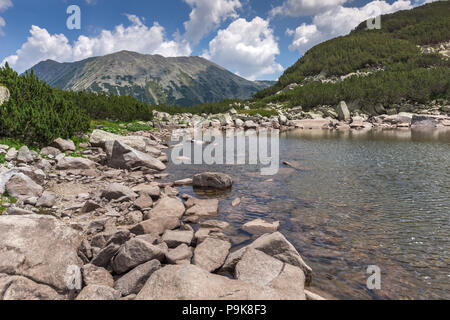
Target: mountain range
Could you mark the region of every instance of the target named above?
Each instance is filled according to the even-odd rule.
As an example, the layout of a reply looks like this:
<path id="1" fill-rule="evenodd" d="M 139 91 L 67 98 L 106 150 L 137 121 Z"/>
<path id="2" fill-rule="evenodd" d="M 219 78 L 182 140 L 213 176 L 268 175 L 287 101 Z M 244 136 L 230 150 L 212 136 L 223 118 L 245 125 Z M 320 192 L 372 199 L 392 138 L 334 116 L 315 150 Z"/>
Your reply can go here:
<path id="1" fill-rule="evenodd" d="M 160 55 L 146 55 L 128 51 L 119 52 L 99 57 L 95 57 L 72 63 L 61 63 L 51 60 L 41 62 L 31 68 L 37 77 L 52 86 L 66 90 L 100 92 L 118 95 L 127 95 L 132 96 L 145 103 L 155 105 L 167 105 L 190 106 L 197 104 L 209 102 L 215 102 L 225 99 L 247 99 L 251 97 L 257 92 L 274 84 L 272 81 L 249 81 L 233 73 L 218 65 L 200 57 L 164 57 Z"/>

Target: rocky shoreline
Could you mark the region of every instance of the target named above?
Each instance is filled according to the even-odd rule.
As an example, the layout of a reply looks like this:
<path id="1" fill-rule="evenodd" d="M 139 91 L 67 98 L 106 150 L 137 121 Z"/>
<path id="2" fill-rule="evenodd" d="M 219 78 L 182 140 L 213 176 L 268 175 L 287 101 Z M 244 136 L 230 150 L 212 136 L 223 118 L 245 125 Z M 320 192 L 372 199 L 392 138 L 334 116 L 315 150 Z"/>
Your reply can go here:
<path id="1" fill-rule="evenodd" d="M 66 299 L 89 300 L 158 300 L 162 299 L 201 300 L 219 299 L 254 300 L 286 299 L 293 300 L 319 300 L 324 299 L 309 290 L 313 272 L 290 242 L 278 231 L 279 223 L 257 220 L 244 224 L 241 228 L 257 239 L 245 247 L 234 251 L 226 231 L 228 223 L 213 219 L 218 215 L 219 199 L 200 199 L 187 195 L 180 195 L 176 186 L 187 185 L 211 189 L 232 189 L 233 178 L 221 173 L 204 173 L 178 181 L 163 183 L 159 180 L 168 175 L 164 172 L 168 158 L 163 152 L 169 146 L 164 142 L 171 134 L 170 130 L 162 129 L 157 132 L 141 132 L 128 136 L 119 136 L 97 129 L 89 137 L 89 142 L 81 143 L 82 151 L 77 149 L 71 140 L 56 139 L 52 145 L 37 152 L 24 147 L 17 150 L 4 145 L 0 146 L 0 152 L 5 153 L 5 162 L 0 168 L 1 209 L 0 222 L 0 300 L 59 300 Z M 235 199 L 232 205 L 239 205 L 239 199 Z"/>
<path id="2" fill-rule="evenodd" d="M 158 128 L 190 128 L 194 127 L 205 129 L 237 129 L 252 130 L 272 128 L 283 131 L 295 129 L 321 129 L 345 131 L 352 130 L 383 130 L 413 128 L 441 128 L 450 127 L 450 107 L 446 101 L 434 102 L 429 106 L 407 104 L 396 108 L 385 109 L 382 105 L 375 106 L 370 114 L 361 110 L 349 107 L 343 100 L 336 107 L 326 106 L 318 107 L 309 112 L 304 112 L 301 107 L 286 109 L 278 105 L 272 105 L 263 111 L 272 113 L 272 116 L 263 116 L 259 114 L 251 116 L 245 113 L 251 110 L 248 106 L 237 105 L 226 113 L 218 114 L 208 114 L 196 115 L 188 113 L 171 115 L 163 112 L 154 111 L 155 121 L 151 124 Z"/>

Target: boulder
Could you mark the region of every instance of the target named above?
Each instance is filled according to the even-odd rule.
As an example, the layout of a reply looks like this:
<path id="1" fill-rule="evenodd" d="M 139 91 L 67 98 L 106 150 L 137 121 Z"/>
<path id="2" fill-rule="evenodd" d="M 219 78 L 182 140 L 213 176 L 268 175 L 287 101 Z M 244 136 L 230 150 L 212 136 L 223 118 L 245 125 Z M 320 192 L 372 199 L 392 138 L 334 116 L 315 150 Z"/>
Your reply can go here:
<path id="1" fill-rule="evenodd" d="M 89 213 L 96 210 L 101 207 L 100 205 L 95 202 L 91 201 L 92 200 L 87 200 L 84 204 L 80 211 L 80 213 L 84 214 L 85 213 Z"/>
<path id="2" fill-rule="evenodd" d="M 37 283 L 25 277 L 21 276 L 11 276 L 4 274 L 0 274 L 0 300 L 17 300 L 21 301 L 26 300 L 47 300 L 51 301 L 56 300 L 62 300 L 65 298 L 58 294 L 54 289 L 49 286 Z"/>
<path id="3" fill-rule="evenodd" d="M 215 199 L 208 199 L 202 200 L 191 197 L 186 203 L 189 209 L 186 211 L 186 215 L 190 216 L 205 217 L 213 217 L 218 215 L 219 200 Z"/>
<path id="4" fill-rule="evenodd" d="M 68 151 L 75 151 L 76 149 L 76 147 L 73 141 L 60 138 L 58 138 L 52 142 L 51 147 L 57 148 L 59 150 L 63 152 Z"/>
<path id="5" fill-rule="evenodd" d="M 194 252 L 193 264 L 198 266 L 203 269 L 207 270 L 208 272 L 212 272 L 220 268 L 224 263 L 228 255 L 231 246 L 230 242 L 218 239 L 212 237 L 208 237 L 200 244 L 196 248 Z"/>
<path id="6" fill-rule="evenodd" d="M 89 285 L 84 288 L 79 294 L 76 299 L 76 300 L 99 301 L 120 300 L 121 296 L 120 292 L 108 286 L 98 285 Z"/>
<path id="7" fill-rule="evenodd" d="M 277 231 L 280 225 L 281 224 L 277 221 L 272 223 L 269 223 L 261 219 L 258 219 L 251 221 L 243 225 L 242 230 L 243 230 L 253 235 L 261 235 L 267 233 L 272 233 Z"/>
<path id="8" fill-rule="evenodd" d="M 312 270 L 304 261 L 293 245 L 279 232 L 274 232 L 276 233 L 262 235 L 251 244 L 234 252 L 230 253 L 221 269 L 221 272 L 234 274 L 235 267 L 246 251 L 249 248 L 260 250 L 268 255 L 288 264 L 301 268 L 305 275 L 306 279 L 306 285 L 309 285 L 312 279 Z"/>
<path id="9" fill-rule="evenodd" d="M 246 120 L 244 124 L 244 128 L 247 130 L 254 129 L 258 128 L 258 126 L 255 122 L 251 120 Z"/>
<path id="10" fill-rule="evenodd" d="M 19 149 L 17 154 L 16 161 L 19 163 L 30 163 L 34 161 L 34 159 L 31 152 L 27 146 L 24 146 Z"/>
<path id="11" fill-rule="evenodd" d="M 141 235 L 148 234 L 158 236 L 162 235 L 166 230 L 172 230 L 178 228 L 180 225 L 180 219 L 175 216 L 156 216 L 154 217 L 150 217 L 149 219 L 139 223 L 130 229 L 131 232 L 137 235 Z"/>
<path id="12" fill-rule="evenodd" d="M 284 263 L 256 249 L 248 248 L 236 266 L 235 271 L 235 279 L 253 283 L 257 285 L 264 286 L 268 285 L 272 281 L 280 274 L 284 267 Z"/>
<path id="13" fill-rule="evenodd" d="M 95 162 L 92 161 L 88 159 L 79 157 L 62 157 L 62 158 L 58 160 L 56 168 L 59 170 L 77 170 L 81 169 L 82 170 L 95 169 L 96 165 Z"/>
<path id="14" fill-rule="evenodd" d="M 158 199 L 160 197 L 161 193 L 160 187 L 146 184 L 141 184 L 132 188 L 133 191 L 142 195 L 146 194 L 154 199 Z"/>
<path id="15" fill-rule="evenodd" d="M 57 199 L 57 195 L 51 192 L 45 191 L 42 195 L 38 200 L 36 204 L 37 207 L 50 208 L 52 208 L 56 203 Z"/>
<path id="16" fill-rule="evenodd" d="M 149 154 L 139 151 L 130 147 L 129 146 L 118 141 L 114 141 L 112 142 L 108 142 L 107 145 L 106 150 L 108 158 L 108 165 L 113 168 L 124 169 L 131 169 L 139 167 L 144 167 L 155 170 L 162 171 L 166 169 L 166 167 L 163 162 L 155 158 Z"/>
<path id="17" fill-rule="evenodd" d="M 9 149 L 5 157 L 6 162 L 7 161 L 11 161 L 16 160 L 18 154 L 18 150 L 17 152 L 16 148 L 13 147 Z"/>
<path id="18" fill-rule="evenodd" d="M 246 282 L 236 280 L 210 273 L 194 265 L 168 265 L 163 268 L 153 273 L 140 292 L 137 296 L 136 300 L 223 300 L 277 300 L 284 299 L 283 293 L 270 288 L 265 288 Z"/>
<path id="19" fill-rule="evenodd" d="M 119 251 L 115 257 L 112 264 L 113 270 L 118 274 L 122 274 L 144 263 L 155 259 L 161 261 L 163 260 L 167 251 L 162 245 L 157 246 L 150 243 L 142 239 L 134 238 L 125 243 Z"/>
<path id="20" fill-rule="evenodd" d="M 344 102 L 346 101 L 342 101 L 337 105 L 336 110 L 338 114 L 338 119 L 341 121 L 349 121 L 351 116 L 350 112 L 346 103 Z"/>
<path id="21" fill-rule="evenodd" d="M 118 141 L 121 143 L 131 147 L 142 152 L 145 152 L 147 144 L 148 138 L 141 136 L 124 136 L 118 135 L 104 131 L 100 130 L 94 130 L 90 138 L 90 142 L 92 146 L 104 148 L 107 141 Z"/>
<path id="22" fill-rule="evenodd" d="M 116 255 L 120 248 L 120 245 L 119 245 L 112 243 L 102 249 L 96 254 L 91 263 L 99 267 L 104 267 L 106 268 L 110 263 L 113 257 Z"/>
<path id="23" fill-rule="evenodd" d="M 185 244 L 181 244 L 176 248 L 174 249 L 170 249 L 166 255 L 167 262 L 170 264 L 190 264 L 193 253 L 192 248 Z"/>
<path id="24" fill-rule="evenodd" d="M 231 188 L 233 184 L 233 180 L 230 176 L 223 173 L 206 172 L 199 174 L 195 175 L 193 179 L 193 187 L 203 188 L 222 189 L 227 189 Z"/>
<path id="25" fill-rule="evenodd" d="M 147 218 L 164 217 L 176 217 L 179 219 L 182 217 L 185 211 L 185 207 L 183 203 L 179 198 L 171 197 L 164 197 L 155 204 L 154 208 L 150 212 Z"/>
<path id="26" fill-rule="evenodd" d="M 163 235 L 162 240 L 167 244 L 169 248 L 175 248 L 181 245 L 181 244 L 185 244 L 189 246 L 192 242 L 194 236 L 194 232 L 190 230 L 185 231 L 175 230 L 167 230 Z"/>
<path id="27" fill-rule="evenodd" d="M 138 294 L 148 279 L 153 273 L 161 268 L 161 263 L 157 260 L 153 260 L 146 263 L 140 265 L 135 268 L 124 275 L 115 282 L 114 288 L 122 294 L 122 296 L 127 296 L 131 294 Z"/>
<path id="28" fill-rule="evenodd" d="M 48 156 L 55 157 L 62 153 L 61 152 L 59 149 L 49 146 L 50 147 L 43 148 L 40 153 L 45 156 Z"/>
<path id="29" fill-rule="evenodd" d="M 134 201 L 134 204 L 138 209 L 142 210 L 146 210 L 152 207 L 153 206 L 153 202 L 152 198 L 148 195 L 147 194 L 143 194 Z"/>
<path id="30" fill-rule="evenodd" d="M 32 180 L 32 179 L 22 173 L 16 173 L 6 182 L 5 187 L 6 190 L 10 196 L 21 199 L 24 199 L 32 197 L 40 197 L 43 191 L 43 188 Z"/>
<path id="31" fill-rule="evenodd" d="M 136 199 L 137 195 L 132 190 L 132 189 L 122 184 L 118 183 L 113 183 L 109 185 L 102 191 L 101 196 L 101 198 L 104 198 L 111 201 L 112 200 L 121 199 L 119 198 L 127 197 L 131 200 L 132 200 Z"/>
<path id="32" fill-rule="evenodd" d="M 0 87 L 0 106 L 1 106 L 5 103 L 9 101 L 10 97 L 10 93 L 7 87 L 1 86 Z"/>
<path id="33" fill-rule="evenodd" d="M 114 285 L 114 280 L 110 273 L 105 269 L 101 267 L 96 266 L 92 264 L 86 264 L 88 265 L 84 265 L 82 270 L 83 274 L 83 281 L 86 286 L 93 285 L 100 285 L 104 286 L 113 287 Z"/>
<path id="34" fill-rule="evenodd" d="M 0 216 L 0 273 L 5 273 L 11 275 L 22 276 L 32 280 L 37 283 L 51 287 L 59 293 L 64 293 L 68 291 L 66 275 L 67 276 L 70 267 L 78 268 L 82 268 L 82 262 L 77 253 L 82 240 L 81 236 L 78 232 L 51 216 L 37 215 L 28 215 L 24 216 Z"/>

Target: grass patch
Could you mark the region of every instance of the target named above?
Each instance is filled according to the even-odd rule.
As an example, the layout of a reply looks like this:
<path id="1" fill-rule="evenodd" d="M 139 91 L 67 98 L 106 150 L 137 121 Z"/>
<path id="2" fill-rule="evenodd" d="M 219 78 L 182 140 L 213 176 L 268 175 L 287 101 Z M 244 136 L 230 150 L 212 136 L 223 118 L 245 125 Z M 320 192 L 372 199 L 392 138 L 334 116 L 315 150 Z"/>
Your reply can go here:
<path id="1" fill-rule="evenodd" d="M 8 207 L 4 205 L 8 204 L 13 204 L 17 203 L 18 199 L 9 195 L 6 191 L 0 198 L 0 215 L 4 213 L 8 208 Z"/>
<path id="2" fill-rule="evenodd" d="M 250 110 L 242 110 L 238 113 L 246 114 L 250 116 L 253 116 L 260 115 L 264 117 L 267 117 L 278 116 L 278 114 L 276 110 L 260 109 L 252 109 Z"/>

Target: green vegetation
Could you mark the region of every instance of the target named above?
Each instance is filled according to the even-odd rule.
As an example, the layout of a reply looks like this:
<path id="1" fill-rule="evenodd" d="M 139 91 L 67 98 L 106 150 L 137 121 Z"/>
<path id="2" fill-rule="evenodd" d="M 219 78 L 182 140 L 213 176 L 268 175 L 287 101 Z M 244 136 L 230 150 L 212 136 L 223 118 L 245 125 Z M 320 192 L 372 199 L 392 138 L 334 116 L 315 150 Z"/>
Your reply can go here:
<path id="1" fill-rule="evenodd" d="M 9 89 L 11 96 L 8 102 L 4 103 L 0 109 L 0 136 L 18 141 L 29 146 L 43 146 L 47 145 L 56 138 L 70 138 L 89 129 L 91 119 L 107 119 L 130 122 L 137 120 L 147 121 L 152 119 L 152 113 L 150 107 L 131 97 L 79 92 L 65 91 L 53 88 L 38 79 L 33 72 L 20 76 L 6 64 L 0 71 L 0 82 Z"/>
<path id="2" fill-rule="evenodd" d="M 249 110 L 241 110 L 240 113 L 249 115 L 250 116 L 255 116 L 259 114 L 260 115 L 264 117 L 267 117 L 278 116 L 278 114 L 276 110 L 270 109 L 271 110 L 265 109 L 253 109 Z"/>
<path id="3" fill-rule="evenodd" d="M 310 50 L 296 63 L 285 71 L 276 85 L 261 91 L 255 95 L 253 100 L 259 104 L 282 103 L 288 107 L 301 106 L 306 110 L 319 105 L 334 105 L 343 100 L 361 105 L 369 109 L 374 105 L 380 103 L 386 106 L 408 100 L 425 103 L 437 98 L 450 99 L 450 61 L 437 54 L 422 54 L 416 44 L 428 44 L 450 39 L 450 2 L 437 2 L 408 11 L 404 11 L 382 17 L 382 30 L 364 30 L 362 23 L 352 34 L 330 40 L 316 46 Z M 311 77 L 329 78 L 331 76 L 340 77 L 357 71 L 369 71 L 370 75 L 362 77 L 351 77 L 341 82 L 333 83 L 323 83 L 319 81 L 313 81 Z M 293 83 L 303 84 L 292 90 L 279 94 L 276 93 Z"/>
<path id="4" fill-rule="evenodd" d="M 192 107 L 184 107 L 174 106 L 160 105 L 155 107 L 155 109 L 161 112 L 165 112 L 170 114 L 185 113 L 199 114 L 206 113 L 204 114 L 215 113 L 223 113 L 233 108 L 236 103 L 241 103 L 244 101 L 237 99 L 227 99 L 219 102 L 207 103 L 200 104 Z"/>
<path id="5" fill-rule="evenodd" d="M 7 209 L 6 203 L 7 204 L 13 204 L 17 203 L 18 199 L 9 195 L 6 191 L 1 197 L 0 195 L 0 215 L 2 215 Z"/>

